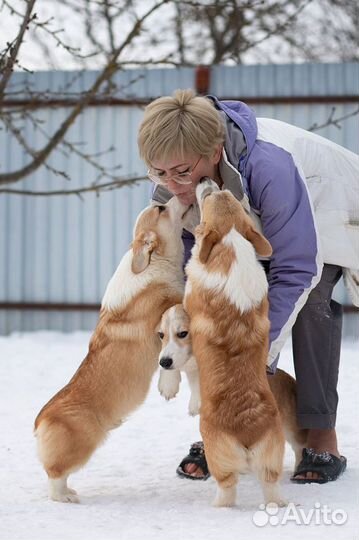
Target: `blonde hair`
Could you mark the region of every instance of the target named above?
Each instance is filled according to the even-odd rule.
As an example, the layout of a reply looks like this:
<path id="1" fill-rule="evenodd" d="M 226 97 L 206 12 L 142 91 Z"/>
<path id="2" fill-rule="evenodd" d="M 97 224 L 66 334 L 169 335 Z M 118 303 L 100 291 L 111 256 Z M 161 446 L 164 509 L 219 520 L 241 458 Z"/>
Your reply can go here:
<path id="1" fill-rule="evenodd" d="M 190 154 L 196 154 L 208 157 L 212 155 L 218 145 L 224 142 L 224 126 L 220 115 L 209 98 L 196 96 L 191 89 L 185 90 L 176 90 L 172 96 L 167 96 L 156 99 L 146 107 L 143 119 L 139 129 L 138 144 L 141 157 L 149 167 L 152 162 L 159 159 L 166 160 L 174 156 L 183 157 Z"/>

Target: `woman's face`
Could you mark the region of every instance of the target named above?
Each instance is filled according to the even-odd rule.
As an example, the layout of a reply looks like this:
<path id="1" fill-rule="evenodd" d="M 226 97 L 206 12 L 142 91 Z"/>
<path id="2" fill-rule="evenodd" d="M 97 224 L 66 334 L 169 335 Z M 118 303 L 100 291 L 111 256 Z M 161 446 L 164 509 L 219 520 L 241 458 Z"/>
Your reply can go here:
<path id="1" fill-rule="evenodd" d="M 194 154 L 178 158 L 174 157 L 165 161 L 159 160 L 152 162 L 151 173 L 163 180 L 163 185 L 185 205 L 193 204 L 196 200 L 196 187 L 203 176 L 208 176 L 215 180 L 219 180 L 218 175 L 218 165 L 221 155 L 222 146 L 220 146 L 212 157 L 205 157 Z M 181 183 L 175 178 L 183 179 L 186 183 Z M 184 176 L 183 173 L 191 173 Z"/>

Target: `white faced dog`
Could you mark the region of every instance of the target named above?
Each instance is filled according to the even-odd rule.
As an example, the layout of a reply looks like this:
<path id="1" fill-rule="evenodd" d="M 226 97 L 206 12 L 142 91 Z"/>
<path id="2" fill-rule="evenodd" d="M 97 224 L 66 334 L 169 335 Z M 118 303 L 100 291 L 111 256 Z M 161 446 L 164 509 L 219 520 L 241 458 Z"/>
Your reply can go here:
<path id="1" fill-rule="evenodd" d="M 189 414 L 193 416 L 199 414 L 200 402 L 199 377 L 196 361 L 192 353 L 192 346 L 189 331 L 189 318 L 187 314 L 184 310 L 182 304 L 177 304 L 166 311 L 162 317 L 158 334 L 162 342 L 162 347 L 159 358 L 159 362 L 161 369 L 158 388 L 162 396 L 168 400 L 175 397 L 178 392 L 181 379 L 181 371 L 186 374 L 189 384 L 191 392 L 191 396 L 188 408 Z"/>

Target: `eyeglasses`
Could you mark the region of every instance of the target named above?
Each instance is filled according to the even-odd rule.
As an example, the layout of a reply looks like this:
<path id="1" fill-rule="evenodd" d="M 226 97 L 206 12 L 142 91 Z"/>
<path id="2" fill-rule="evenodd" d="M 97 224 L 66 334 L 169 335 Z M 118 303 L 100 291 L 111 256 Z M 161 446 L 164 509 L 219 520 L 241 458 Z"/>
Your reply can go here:
<path id="1" fill-rule="evenodd" d="M 177 183 L 183 185 L 187 184 L 191 184 L 192 181 L 191 176 L 197 166 L 201 160 L 203 156 L 200 156 L 196 163 L 188 171 L 181 173 L 176 173 L 164 176 L 160 176 L 156 174 L 150 169 L 148 169 L 147 174 L 148 178 L 155 183 L 160 185 L 167 186 L 170 179 Z"/>

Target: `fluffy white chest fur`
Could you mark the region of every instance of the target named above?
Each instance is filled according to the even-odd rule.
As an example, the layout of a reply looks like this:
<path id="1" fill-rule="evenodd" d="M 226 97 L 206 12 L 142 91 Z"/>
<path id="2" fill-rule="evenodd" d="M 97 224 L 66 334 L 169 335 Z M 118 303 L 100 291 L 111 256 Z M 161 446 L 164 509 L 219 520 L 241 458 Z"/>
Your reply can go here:
<path id="1" fill-rule="evenodd" d="M 132 254 L 132 250 L 129 250 L 123 257 L 114 274 L 107 285 L 102 301 L 102 307 L 110 310 L 127 305 L 135 295 L 148 285 L 153 279 L 151 272 L 144 272 L 140 274 L 133 274 L 131 270 Z"/>
<path id="2" fill-rule="evenodd" d="M 183 291 L 184 283 L 183 274 L 181 268 L 180 259 L 171 263 L 167 261 L 158 261 L 150 264 L 146 270 L 138 274 L 134 274 L 131 269 L 132 258 L 133 254 L 131 248 L 123 257 L 114 274 L 108 284 L 102 300 L 102 308 L 111 310 L 112 309 L 124 307 L 129 304 L 132 299 L 149 285 L 160 281 L 169 282 L 174 290 L 178 289 L 179 293 Z M 179 269 L 174 272 L 174 266 Z M 175 281 L 174 274 L 177 274 Z M 153 259 L 157 258 L 154 254 Z"/>
<path id="3" fill-rule="evenodd" d="M 192 250 L 192 256 L 186 268 L 188 278 L 185 289 L 185 296 L 190 294 L 192 289 L 192 282 L 199 283 L 201 287 L 223 294 L 228 301 L 236 306 L 239 311 L 243 313 L 252 309 L 261 303 L 268 290 L 268 285 L 264 269 L 258 261 L 252 244 L 247 240 L 233 228 L 222 240 L 222 243 L 233 248 L 235 255 L 235 260 L 231 267 L 228 275 L 218 272 L 208 272 L 205 265 L 200 262 L 198 256 L 198 247 L 196 244 Z"/>

